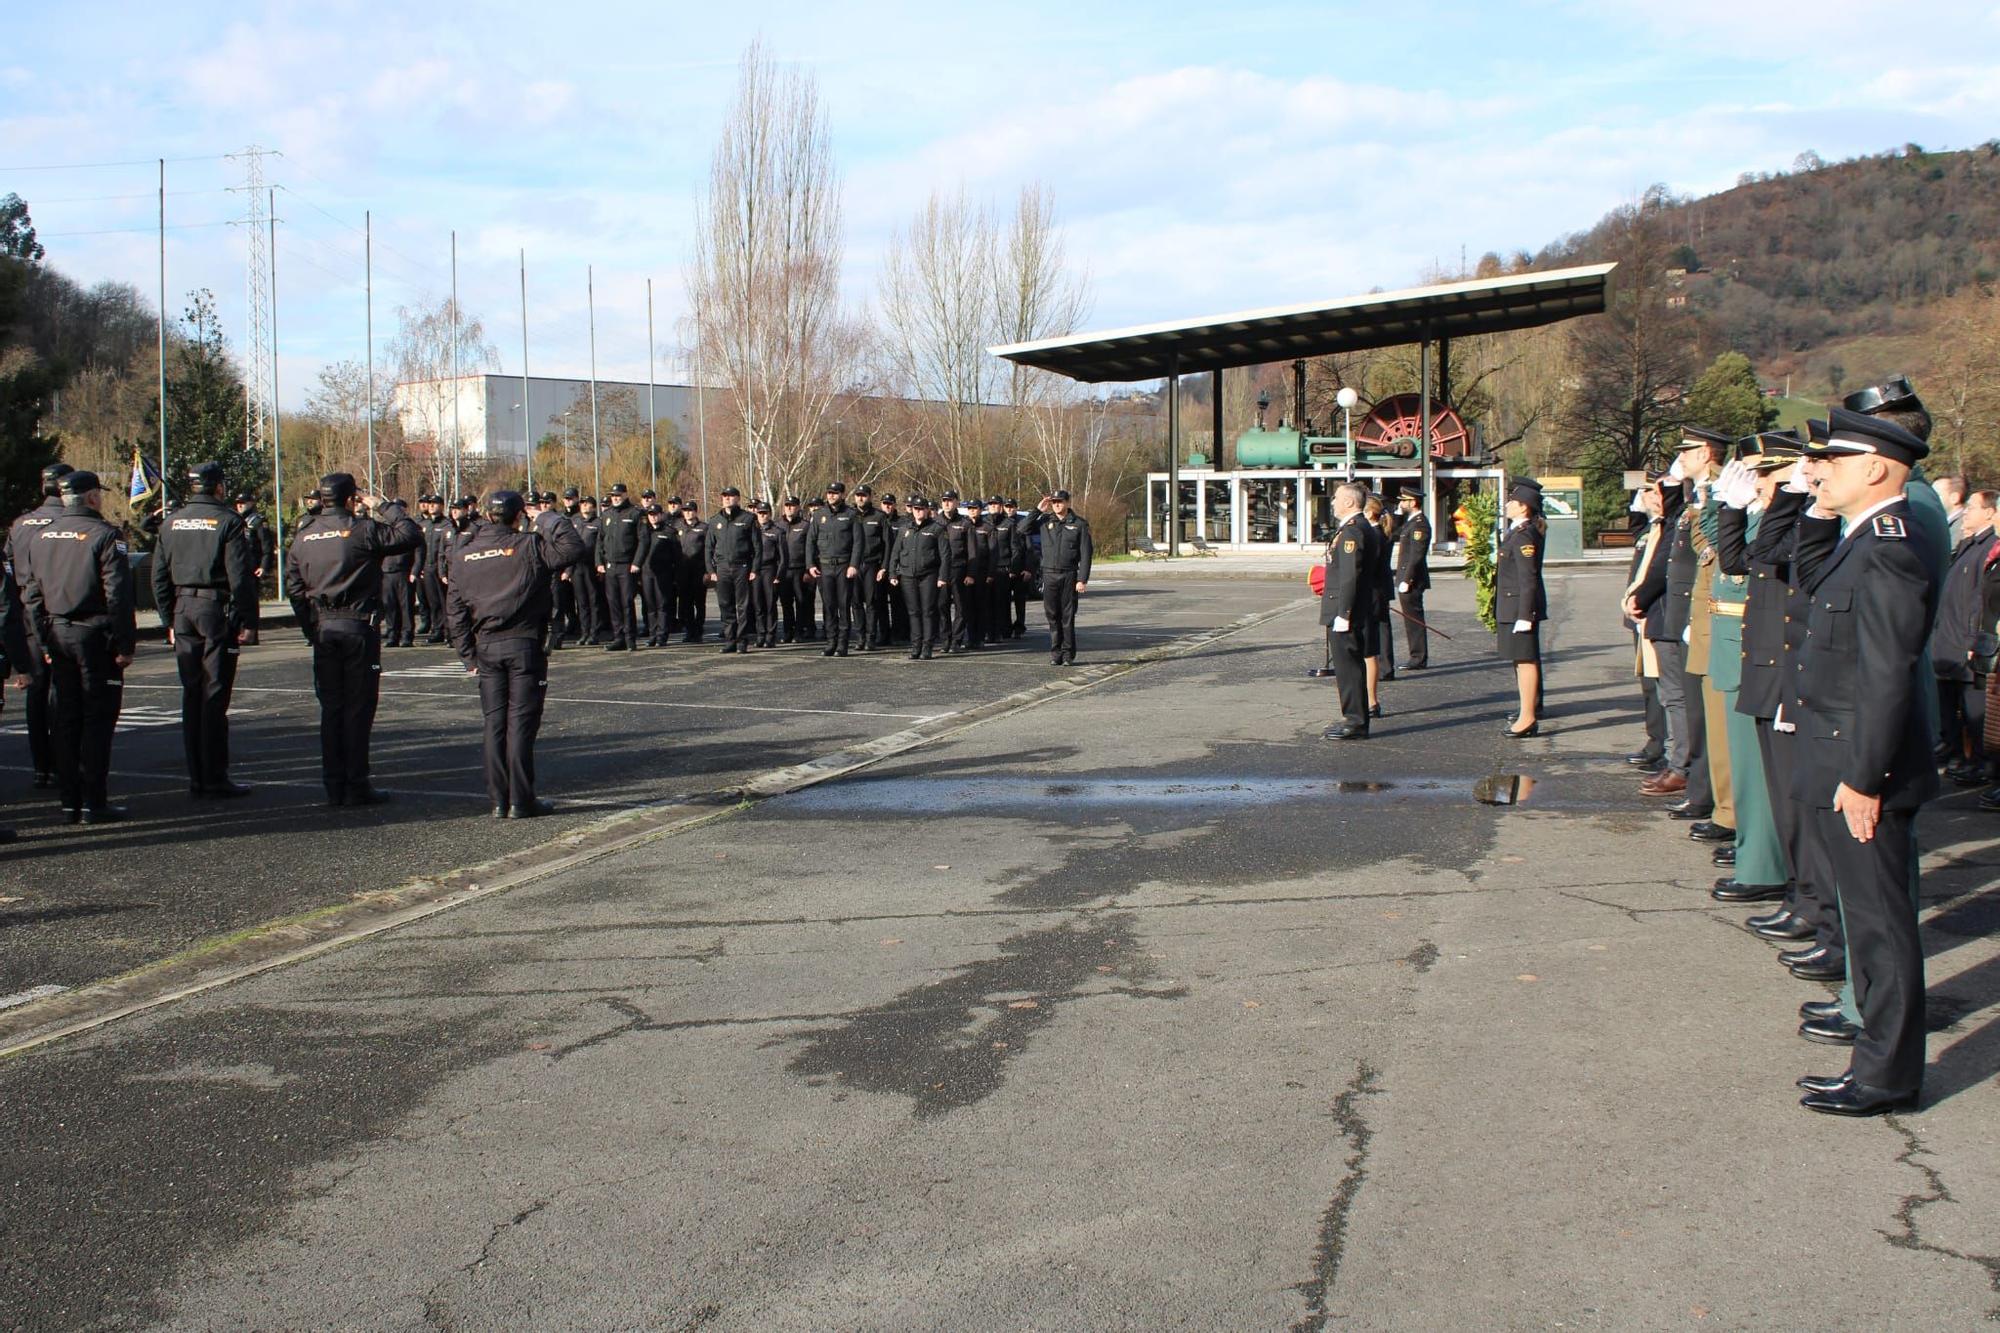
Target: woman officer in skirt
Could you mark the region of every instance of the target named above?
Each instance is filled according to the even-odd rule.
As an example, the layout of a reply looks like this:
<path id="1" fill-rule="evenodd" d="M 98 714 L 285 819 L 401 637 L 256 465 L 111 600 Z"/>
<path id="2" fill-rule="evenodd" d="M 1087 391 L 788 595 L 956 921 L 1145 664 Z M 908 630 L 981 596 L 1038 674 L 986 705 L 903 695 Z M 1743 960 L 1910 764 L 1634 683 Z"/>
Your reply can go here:
<path id="1" fill-rule="evenodd" d="M 1538 630 L 1548 611 L 1542 573 L 1545 525 L 1542 515 L 1542 486 L 1529 478 L 1514 481 L 1505 502 L 1506 529 L 1497 557 L 1495 606 L 1499 657 L 1514 664 L 1519 701 L 1519 713 L 1505 733 L 1516 740 L 1537 735 L 1541 700 L 1541 651 Z"/>

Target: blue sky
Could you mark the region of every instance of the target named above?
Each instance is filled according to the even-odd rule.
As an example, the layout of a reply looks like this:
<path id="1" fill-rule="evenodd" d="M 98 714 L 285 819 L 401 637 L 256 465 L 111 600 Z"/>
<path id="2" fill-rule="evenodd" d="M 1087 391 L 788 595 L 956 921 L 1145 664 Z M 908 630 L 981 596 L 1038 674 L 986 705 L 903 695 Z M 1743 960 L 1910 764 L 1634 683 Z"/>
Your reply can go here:
<path id="1" fill-rule="evenodd" d="M 1510 4 L 728 4 L 590 3 L 445 7 L 357 3 L 136 5 L 78 2 L 13 15 L 0 56 L 0 188 L 28 198 L 53 263 L 79 278 L 156 286 L 151 158 L 187 158 L 169 164 L 169 306 L 199 285 L 215 290 L 232 339 L 242 330 L 243 260 L 239 163 L 218 158 L 252 142 L 279 149 L 279 323 L 283 398 L 296 406 L 320 365 L 363 354 L 360 218 L 375 214 L 377 356 L 393 330 L 394 309 L 447 289 L 449 231 L 458 229 L 463 307 L 483 317 L 506 370 L 520 366 L 516 250 L 528 249 L 532 353 L 537 373 L 581 373 L 586 366 L 585 264 L 596 268 L 600 374 L 644 377 L 646 278 L 654 279 L 664 378 L 669 377 L 696 201 L 742 50 L 753 38 L 818 76 L 846 186 L 848 296 L 858 309 L 872 298 L 883 244 L 935 188 L 1004 201 L 1029 180 L 1052 187 L 1073 261 L 1091 274 L 1094 327 L 1158 320 L 1406 285 L 1465 253 L 1539 247 L 1657 183 L 1704 193 L 1814 150 L 1831 159 L 1906 143 L 1958 148 L 2000 136 L 2000 9 L 1990 4 L 1769 0 L 1532 0 Z M 147 165 L 20 170 L 137 159 Z"/>

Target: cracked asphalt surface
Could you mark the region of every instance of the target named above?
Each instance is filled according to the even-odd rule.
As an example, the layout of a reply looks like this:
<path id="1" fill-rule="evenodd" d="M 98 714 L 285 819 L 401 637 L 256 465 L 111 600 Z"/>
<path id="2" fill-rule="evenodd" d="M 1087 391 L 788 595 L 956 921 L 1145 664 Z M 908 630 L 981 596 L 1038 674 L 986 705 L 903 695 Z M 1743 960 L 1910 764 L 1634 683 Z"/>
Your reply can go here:
<path id="1" fill-rule="evenodd" d="M 1318 634 L 1308 609 L 818 786 L 265 975 L 0 1063 L 0 1327 L 713 1328 L 1981 1327 L 2000 1309 L 2000 910 L 1994 825 L 1955 795 L 1924 816 L 1933 1035 L 1924 1109 L 1878 1122 L 1831 1122 L 1799 1111 L 1791 1079 L 1840 1060 L 1793 1035 L 1796 1003 L 1825 993 L 1787 977 L 1733 912 L 1710 903 L 1707 855 L 1639 798 L 1619 758 L 1637 738 L 1628 653 L 1613 621 L 1614 577 L 1569 571 L 1552 579 L 1551 733 L 1522 745 L 1498 737 L 1512 690 L 1458 583 L 1440 585 L 1433 670 L 1390 683 L 1375 741 L 1326 745 L 1331 684 L 1302 679 Z M 804 727 L 750 748 L 742 772 L 832 746 Z M 1202 588 L 1211 625 L 1292 591 Z M 1181 587 L 1161 584 L 1143 599 L 1150 622 L 1193 624 Z M 902 685 L 866 695 L 880 712 L 930 709 Z M 859 709 L 851 683 L 823 697 Z"/>

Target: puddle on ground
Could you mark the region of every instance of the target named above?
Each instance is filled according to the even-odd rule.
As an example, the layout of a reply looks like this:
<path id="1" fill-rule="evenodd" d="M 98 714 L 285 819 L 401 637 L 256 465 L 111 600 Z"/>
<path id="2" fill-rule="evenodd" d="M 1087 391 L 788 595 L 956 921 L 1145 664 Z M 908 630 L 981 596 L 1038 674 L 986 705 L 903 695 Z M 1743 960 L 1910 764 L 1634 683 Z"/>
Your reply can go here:
<path id="1" fill-rule="evenodd" d="M 1526 775 L 1497 774 L 1469 783 L 1464 779 L 1404 778 L 1383 781 L 1257 777 L 1066 779 L 986 777 L 919 777 L 852 780 L 778 798 L 772 805 L 808 807 L 815 811 L 873 811 L 905 813 L 1048 811 L 1052 808 L 1141 808 L 1261 806 L 1284 803 L 1449 804 L 1471 800 L 1494 807 L 1524 803 L 1538 781 Z"/>

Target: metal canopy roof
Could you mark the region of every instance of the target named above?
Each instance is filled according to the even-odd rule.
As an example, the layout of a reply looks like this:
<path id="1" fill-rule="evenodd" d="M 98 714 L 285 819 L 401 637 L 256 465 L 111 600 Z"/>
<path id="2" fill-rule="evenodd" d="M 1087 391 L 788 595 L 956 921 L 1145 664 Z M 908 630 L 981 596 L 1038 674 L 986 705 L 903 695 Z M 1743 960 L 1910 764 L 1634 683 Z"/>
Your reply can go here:
<path id="1" fill-rule="evenodd" d="M 1088 382 L 1135 381 L 1165 377 L 1176 368 L 1186 374 L 1446 338 L 1534 327 L 1604 310 L 1606 279 L 1616 264 L 1604 264 L 1355 296 L 1336 301 L 1244 312 L 1194 320 L 1075 335 L 990 348 L 995 355 Z"/>

